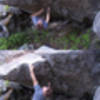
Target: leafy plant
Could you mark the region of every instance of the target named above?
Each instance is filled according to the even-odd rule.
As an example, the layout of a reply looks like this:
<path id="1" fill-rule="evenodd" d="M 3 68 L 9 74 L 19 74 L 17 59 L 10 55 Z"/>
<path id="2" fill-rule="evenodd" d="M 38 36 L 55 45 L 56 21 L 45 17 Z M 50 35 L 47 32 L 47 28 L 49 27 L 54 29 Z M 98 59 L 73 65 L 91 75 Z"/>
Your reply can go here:
<path id="1" fill-rule="evenodd" d="M 91 41 L 90 40 L 90 30 L 83 34 L 78 33 L 76 32 L 78 31 L 74 32 L 75 30 L 67 35 L 66 34 L 61 36 L 57 36 L 54 34 L 50 35 L 52 34 L 47 31 L 43 30 L 41 32 L 37 30 L 29 29 L 24 32 L 20 32 L 15 34 L 12 34 L 10 37 L 6 38 L 0 38 L 0 49 L 16 49 L 23 45 L 23 44 L 28 43 L 33 43 L 35 44 L 33 45 L 38 44 L 38 46 L 40 46 L 46 44 L 53 44 L 51 45 L 55 48 L 64 49 L 75 49 L 73 50 L 80 49 L 87 49 L 89 46 Z"/>

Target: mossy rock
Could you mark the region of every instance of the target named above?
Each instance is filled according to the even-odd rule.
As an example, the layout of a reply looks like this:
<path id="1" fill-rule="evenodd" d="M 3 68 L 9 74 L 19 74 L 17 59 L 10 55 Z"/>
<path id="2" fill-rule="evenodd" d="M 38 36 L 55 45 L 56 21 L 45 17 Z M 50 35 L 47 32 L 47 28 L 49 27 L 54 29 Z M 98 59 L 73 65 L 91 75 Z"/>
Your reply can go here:
<path id="1" fill-rule="evenodd" d="M 100 39 L 97 38 L 93 40 L 90 47 L 92 49 L 100 49 Z"/>
<path id="2" fill-rule="evenodd" d="M 90 40 L 90 32 L 87 32 L 83 34 L 83 33 L 81 34 L 77 32 L 72 32 L 67 35 L 65 34 L 61 36 L 57 35 L 61 32 L 53 33 L 51 35 L 51 32 L 45 31 L 44 30 L 40 32 L 41 31 L 35 30 L 30 29 L 24 32 L 21 32 L 14 34 L 7 38 L 0 38 L 0 47 L 1 51 L 3 49 L 17 49 L 24 44 L 34 44 L 34 45 L 36 48 L 41 46 L 44 45 L 49 45 L 54 48 L 61 49 L 74 49 L 72 50 L 81 49 L 88 49 L 91 41 Z"/>

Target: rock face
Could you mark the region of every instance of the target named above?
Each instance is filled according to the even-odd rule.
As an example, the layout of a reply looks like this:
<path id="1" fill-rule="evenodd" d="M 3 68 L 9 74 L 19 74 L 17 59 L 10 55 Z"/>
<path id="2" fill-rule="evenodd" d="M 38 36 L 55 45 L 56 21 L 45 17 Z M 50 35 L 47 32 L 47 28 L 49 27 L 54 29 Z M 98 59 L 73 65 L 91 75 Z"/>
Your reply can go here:
<path id="1" fill-rule="evenodd" d="M 1 4 L 6 4 L 11 6 L 15 6 L 23 9 L 24 10 L 28 11 L 29 12 L 35 12 L 41 8 L 44 7 L 44 8 L 48 6 L 50 6 L 52 10 L 50 11 L 52 11 L 52 15 L 54 16 L 66 18 L 69 16 L 72 16 L 70 17 L 78 21 L 81 21 L 86 18 L 93 19 L 96 14 L 100 9 L 100 1 L 98 0 L 93 1 L 95 0 L 47 0 L 49 1 L 45 0 L 21 0 L 23 1 L 17 0 L 1 0 L 0 3 Z"/>
<path id="2" fill-rule="evenodd" d="M 5 7 L 6 6 L 0 5 L 0 17 L 6 14 Z"/>
<path id="3" fill-rule="evenodd" d="M 32 52 L 24 52 L 24 54 L 22 55 L 20 55 L 20 50 L 16 56 L 13 56 L 14 58 L 10 60 L 9 59 L 5 64 L 1 64 L 0 69 L 0 77 L 1 79 L 5 79 L 19 83 L 30 87 L 32 84 L 29 72 L 29 64 L 33 64 L 35 67 L 35 71 L 37 78 L 39 81 L 41 86 L 46 85 L 47 82 L 50 81 L 54 90 L 54 92 L 59 94 L 60 93 L 62 94 L 74 96 L 79 98 L 83 96 L 84 94 L 89 93 L 93 93 L 96 86 L 98 86 L 100 83 L 100 79 L 99 81 L 100 75 L 100 65 L 99 60 L 100 62 L 99 56 L 100 58 L 100 52 L 94 51 L 86 51 L 78 50 L 74 51 L 68 50 L 69 51 L 61 50 L 56 50 L 47 48 L 43 48 Z M 7 51 L 5 52 L 10 52 L 8 51 Z M 8 58 L 10 59 L 10 57 Z M 13 54 L 13 51 L 12 52 Z"/>
<path id="4" fill-rule="evenodd" d="M 97 35 L 97 37 L 98 35 L 100 39 L 100 13 L 99 11 L 96 15 L 96 16 L 93 23 L 93 30 Z"/>
<path id="5" fill-rule="evenodd" d="M 8 37 L 9 35 L 9 33 L 6 27 L 7 26 L 5 26 L 0 23 L 0 38 L 3 37 Z"/>
<path id="6" fill-rule="evenodd" d="M 100 100 L 100 88 L 99 86 L 96 90 L 93 100 Z"/>

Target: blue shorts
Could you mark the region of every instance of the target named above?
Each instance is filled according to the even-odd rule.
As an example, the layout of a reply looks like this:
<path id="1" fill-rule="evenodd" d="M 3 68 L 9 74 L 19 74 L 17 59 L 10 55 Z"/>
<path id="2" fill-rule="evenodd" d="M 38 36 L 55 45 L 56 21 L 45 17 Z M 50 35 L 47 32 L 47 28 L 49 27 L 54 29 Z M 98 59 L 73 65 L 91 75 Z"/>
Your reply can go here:
<path id="1" fill-rule="evenodd" d="M 32 17 L 32 21 L 36 27 L 39 20 L 42 20 L 43 26 L 45 29 L 48 27 L 48 23 L 44 20 L 36 16 L 34 16 Z"/>
<path id="2" fill-rule="evenodd" d="M 40 85 L 36 85 L 35 87 L 34 85 L 34 91 L 35 89 L 34 94 L 32 100 L 45 100 L 45 96 L 44 98 L 43 93 L 41 86 L 40 88 Z"/>

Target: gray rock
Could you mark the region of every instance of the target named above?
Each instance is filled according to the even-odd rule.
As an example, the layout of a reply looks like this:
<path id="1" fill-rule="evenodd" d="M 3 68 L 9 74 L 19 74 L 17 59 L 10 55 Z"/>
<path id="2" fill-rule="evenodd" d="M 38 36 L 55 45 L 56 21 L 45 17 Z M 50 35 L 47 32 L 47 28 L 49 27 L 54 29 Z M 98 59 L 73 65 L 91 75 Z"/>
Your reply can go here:
<path id="1" fill-rule="evenodd" d="M 5 92 L 7 90 L 7 86 L 5 81 L 4 80 L 0 80 L 0 93 Z"/>
<path id="2" fill-rule="evenodd" d="M 99 86 L 96 90 L 95 94 L 93 98 L 93 100 L 100 100 L 100 88 Z"/>
<path id="3" fill-rule="evenodd" d="M 58 95 L 54 96 L 55 97 L 51 100 L 80 100 L 77 98 L 68 98 L 67 96 L 61 95 Z"/>
<path id="4" fill-rule="evenodd" d="M 19 50 L 34 50 L 34 45 L 30 44 L 25 44 L 18 49 Z"/>
<path id="5" fill-rule="evenodd" d="M 88 19 L 86 18 L 92 19 L 94 18 L 96 14 L 100 9 L 100 1 L 98 0 L 93 1 L 95 0 L 47 0 L 49 1 L 45 0 L 22 0 L 24 1 L 16 0 L 1 0 L 0 3 L 1 4 L 6 4 L 11 6 L 15 6 L 20 8 L 31 13 L 33 12 L 33 13 L 37 11 L 38 10 L 43 7 L 46 8 L 48 6 L 50 6 L 52 10 L 50 11 L 52 11 L 52 15 L 55 17 L 59 17 L 68 18 L 70 15 L 71 17 L 71 18 L 78 21 L 82 21 L 84 19 Z"/>
<path id="6" fill-rule="evenodd" d="M 57 51 L 55 49 L 48 47 L 44 45 L 45 46 L 42 46 L 35 51 L 35 53 L 43 53 L 43 52 L 46 53 L 51 53 Z M 44 51 L 45 51 L 46 52 L 44 52 Z"/>
<path id="7" fill-rule="evenodd" d="M 17 15 L 22 13 L 20 9 L 15 7 L 9 7 L 8 11 L 7 12 L 14 14 L 16 14 Z"/>
<path id="8" fill-rule="evenodd" d="M 98 12 L 94 20 L 93 25 L 93 30 L 97 35 L 100 39 L 100 12 Z"/>
<path id="9" fill-rule="evenodd" d="M 100 49 L 100 39 L 96 37 L 96 38 L 93 39 L 90 46 L 90 49 Z"/>
<path id="10" fill-rule="evenodd" d="M 3 37 L 8 37 L 9 35 L 9 34 L 8 30 L 5 25 L 0 24 L 0 38 Z"/>
<path id="11" fill-rule="evenodd" d="M 5 16 L 7 13 L 6 9 L 5 11 L 5 6 L 4 5 L 0 5 L 0 17 L 3 16 Z"/>
<path id="12" fill-rule="evenodd" d="M 16 89 L 17 90 L 21 89 L 21 86 L 17 83 L 8 81 L 0 80 L 0 93 L 5 93 L 3 92 L 7 91 L 8 88 Z"/>
<path id="13" fill-rule="evenodd" d="M 25 51 L 21 50 L 17 51 L 19 50 L 13 50 L 13 52 L 11 51 L 5 50 L 1 50 L 0 53 L 0 65 L 4 64 L 5 62 L 9 62 L 10 61 L 14 58 L 18 57 L 22 55 L 24 55 Z M 10 60 L 9 58 L 10 56 Z"/>
<path id="14" fill-rule="evenodd" d="M 40 49 L 33 52 L 27 52 L 23 55 L 16 58 L 16 57 L 11 60 L 8 62 L 6 62 L 0 66 L 0 78 L 2 79 L 6 79 L 12 81 L 31 87 L 32 85 L 32 84 L 29 72 L 29 65 L 32 64 L 35 66 L 35 72 L 41 86 L 46 85 L 47 82 L 50 81 L 54 90 L 55 93 L 62 93 L 66 95 L 69 95 L 74 96 L 79 98 L 80 97 L 86 93 L 93 93 L 96 86 L 97 86 L 100 84 L 99 77 L 100 77 L 99 70 L 100 68 L 99 59 L 97 59 L 100 54 L 100 52 L 95 51 L 91 51 L 77 50 L 76 51 L 70 50 L 54 50 L 48 48 L 48 52 L 47 49 L 41 50 Z M 98 71 L 96 70 L 97 68 L 98 70 Z M 9 58 L 10 60 L 10 55 Z M 13 54 L 13 51 L 12 52 Z"/>
<path id="15" fill-rule="evenodd" d="M 0 96 L 0 100 L 4 100 L 9 99 L 10 96 L 12 92 L 12 91 L 13 90 L 9 91 L 6 93 Z"/>
<path id="16" fill-rule="evenodd" d="M 8 12 L 14 14 L 21 14 L 21 12 L 19 8 L 13 7 L 7 7 L 7 10 L 5 5 L 0 5 L 0 17 L 2 17 L 6 16 Z"/>

